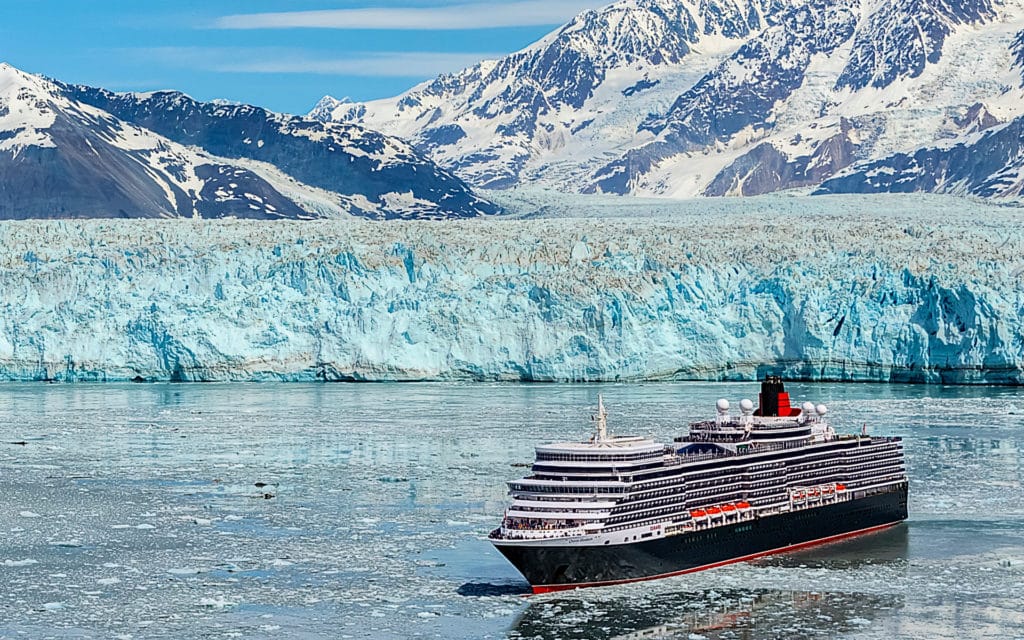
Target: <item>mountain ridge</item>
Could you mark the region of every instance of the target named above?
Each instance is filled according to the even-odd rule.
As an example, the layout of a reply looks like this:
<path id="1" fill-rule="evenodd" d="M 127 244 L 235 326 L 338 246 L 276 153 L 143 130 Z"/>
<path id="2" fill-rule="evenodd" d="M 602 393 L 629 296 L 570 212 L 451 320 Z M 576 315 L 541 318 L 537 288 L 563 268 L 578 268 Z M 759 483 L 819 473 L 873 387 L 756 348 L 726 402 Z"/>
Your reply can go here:
<path id="1" fill-rule="evenodd" d="M 363 103 L 322 100 L 311 116 L 366 125 L 402 137 L 471 184 L 491 188 L 531 186 L 574 192 L 673 197 L 751 195 L 789 189 L 814 189 L 831 179 L 880 163 L 899 166 L 904 155 L 935 146 L 968 144 L 976 126 L 958 124 L 979 116 L 987 127 L 1009 123 L 1024 113 L 1024 5 L 1018 0 L 967 0 L 957 3 L 916 0 L 818 0 L 693 2 L 664 0 L 624 0 L 584 13 L 524 50 L 422 84 L 397 97 Z M 533 59 L 551 63 L 540 76 L 531 65 Z"/>
<path id="2" fill-rule="evenodd" d="M 351 215 L 378 219 L 470 217 L 496 213 L 499 209 L 400 140 L 353 125 L 339 125 L 272 113 L 256 106 L 198 102 L 179 92 L 164 91 L 141 94 L 118 94 L 100 89 L 70 85 L 20 71 L 4 62 L 0 68 L 0 218 L 81 217 L 222 217 L 302 219 Z"/>

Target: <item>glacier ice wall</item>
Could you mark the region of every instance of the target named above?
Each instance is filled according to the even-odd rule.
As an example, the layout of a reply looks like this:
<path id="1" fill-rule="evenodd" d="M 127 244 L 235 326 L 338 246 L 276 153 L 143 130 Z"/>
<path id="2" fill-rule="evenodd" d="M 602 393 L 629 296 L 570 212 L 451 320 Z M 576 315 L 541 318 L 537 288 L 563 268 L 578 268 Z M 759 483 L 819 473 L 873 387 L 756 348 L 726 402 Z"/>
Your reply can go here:
<path id="1" fill-rule="evenodd" d="M 748 379 L 769 371 L 800 379 L 1024 383 L 1024 232 L 1019 211 L 946 198 L 876 198 L 754 201 L 664 210 L 637 217 L 590 217 L 476 221 L 377 223 L 338 221 L 252 223 L 236 221 L 37 221 L 0 224 L 0 380 L 415 380 L 438 379 L 517 380 Z"/>

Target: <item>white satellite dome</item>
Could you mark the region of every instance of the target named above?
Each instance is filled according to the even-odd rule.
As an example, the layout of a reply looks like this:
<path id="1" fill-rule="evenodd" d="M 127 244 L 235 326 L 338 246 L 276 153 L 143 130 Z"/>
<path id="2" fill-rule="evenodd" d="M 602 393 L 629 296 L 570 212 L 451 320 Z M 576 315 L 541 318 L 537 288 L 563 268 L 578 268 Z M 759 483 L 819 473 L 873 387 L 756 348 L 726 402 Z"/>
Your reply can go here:
<path id="1" fill-rule="evenodd" d="M 820 416 L 822 416 L 826 415 L 828 410 L 825 404 L 818 404 L 815 408 L 816 413 Z"/>
<path id="2" fill-rule="evenodd" d="M 802 413 L 807 416 L 809 416 L 815 412 L 815 407 L 813 403 L 809 401 L 802 403 Z"/>
<path id="3" fill-rule="evenodd" d="M 752 412 L 754 408 L 753 402 L 749 399 L 744 398 L 740 402 L 740 408 L 743 414 L 748 414 Z"/>
<path id="4" fill-rule="evenodd" d="M 730 408 L 730 404 L 728 400 L 723 398 L 718 400 L 716 404 L 717 408 L 720 413 L 724 413 L 728 412 Z"/>

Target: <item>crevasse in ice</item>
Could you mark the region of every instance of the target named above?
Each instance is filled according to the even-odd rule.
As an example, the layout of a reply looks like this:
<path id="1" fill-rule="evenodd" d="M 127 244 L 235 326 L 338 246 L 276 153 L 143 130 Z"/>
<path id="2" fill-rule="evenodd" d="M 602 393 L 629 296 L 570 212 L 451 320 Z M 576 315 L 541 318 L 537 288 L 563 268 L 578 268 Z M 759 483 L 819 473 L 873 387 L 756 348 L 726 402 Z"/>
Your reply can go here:
<path id="1" fill-rule="evenodd" d="M 384 224 L 357 222 L 72 221 L 11 223 L 1 227 L 0 378 L 78 380 L 263 380 L 391 380 L 464 379 L 496 380 L 749 379 L 768 371 L 810 379 L 1024 382 L 1024 238 L 1015 210 L 941 199 L 814 200 L 814 212 L 792 198 L 755 203 L 695 205 L 627 218 L 592 217 Z"/>

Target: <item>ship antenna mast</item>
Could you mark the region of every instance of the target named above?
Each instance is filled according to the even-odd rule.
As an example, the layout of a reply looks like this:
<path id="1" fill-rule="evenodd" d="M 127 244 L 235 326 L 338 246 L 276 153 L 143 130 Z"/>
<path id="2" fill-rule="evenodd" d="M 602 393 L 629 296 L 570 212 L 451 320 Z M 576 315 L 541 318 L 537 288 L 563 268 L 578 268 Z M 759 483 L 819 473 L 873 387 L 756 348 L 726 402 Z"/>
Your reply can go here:
<path id="1" fill-rule="evenodd" d="M 603 402 L 603 397 L 599 393 L 599 398 L 598 411 L 596 415 L 591 418 L 595 422 L 597 431 L 596 436 L 596 442 L 604 442 L 608 440 L 607 431 L 607 414 Z"/>

